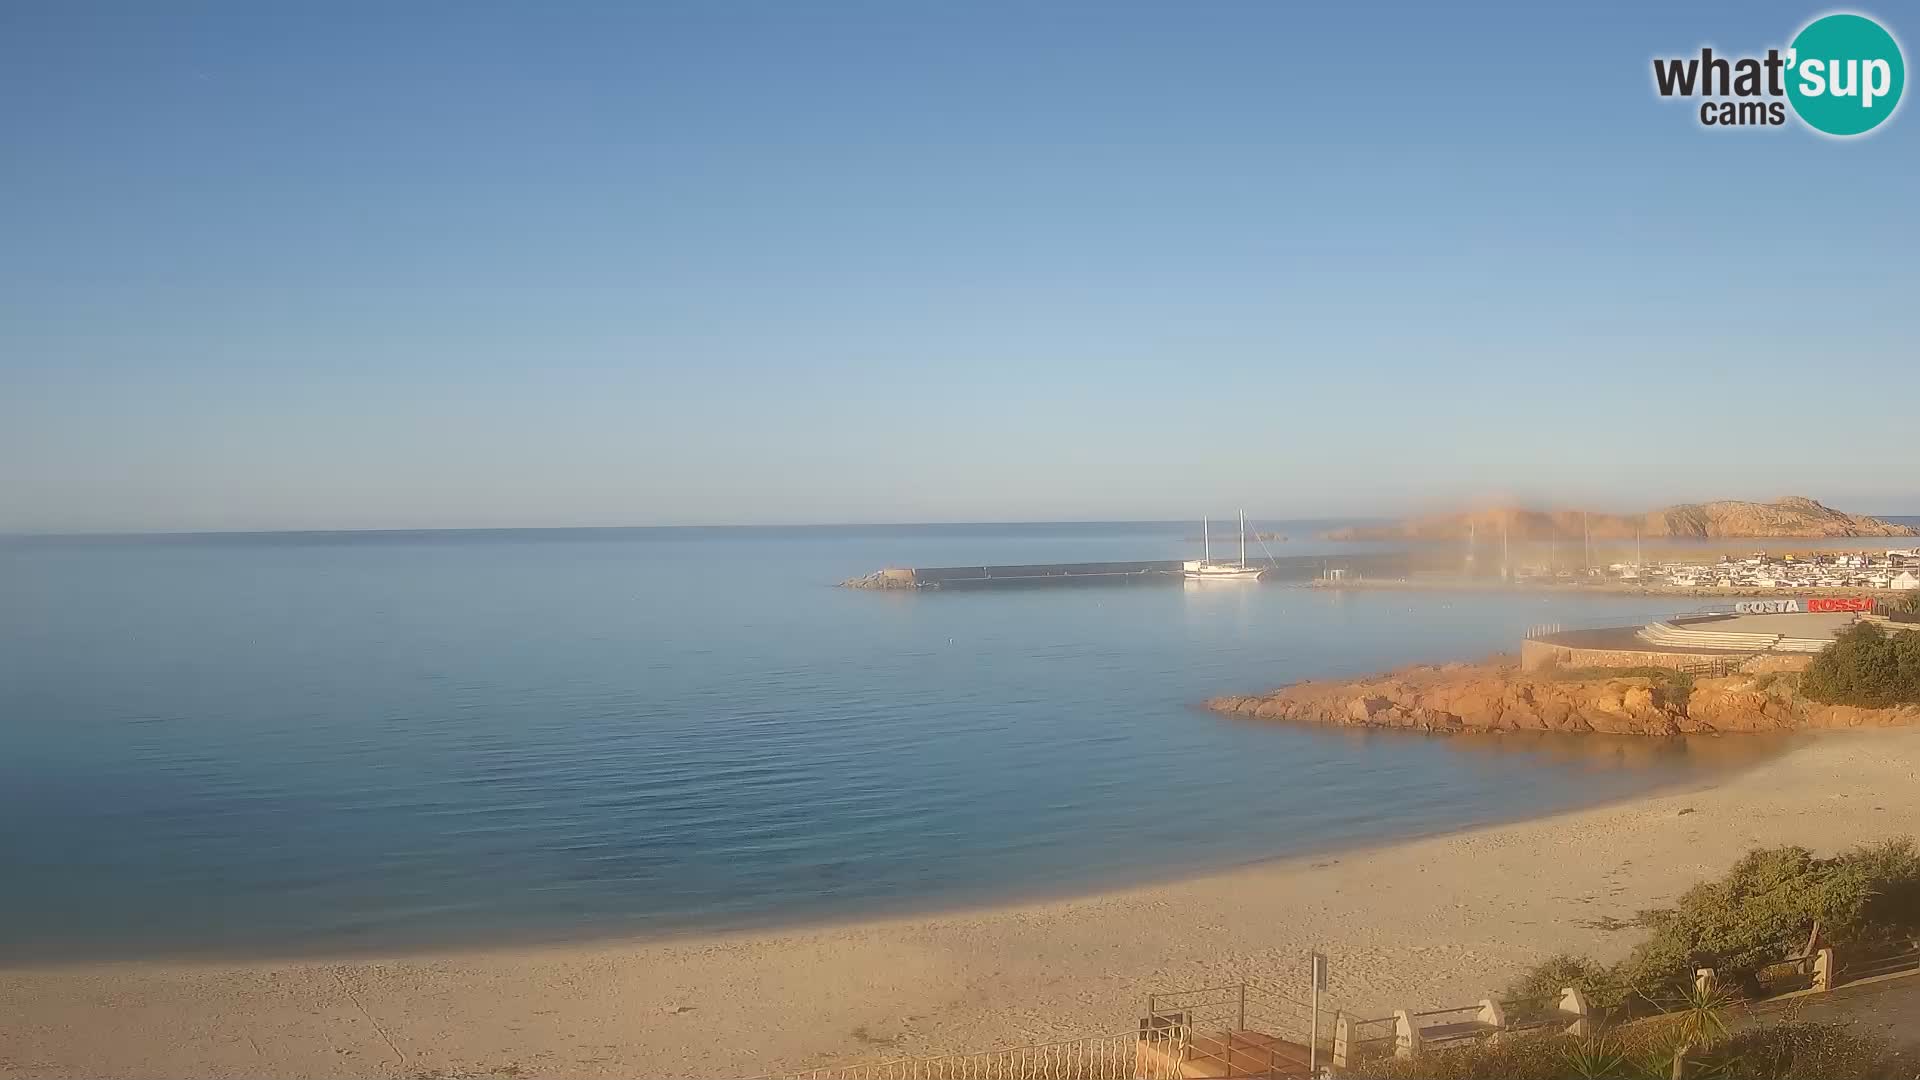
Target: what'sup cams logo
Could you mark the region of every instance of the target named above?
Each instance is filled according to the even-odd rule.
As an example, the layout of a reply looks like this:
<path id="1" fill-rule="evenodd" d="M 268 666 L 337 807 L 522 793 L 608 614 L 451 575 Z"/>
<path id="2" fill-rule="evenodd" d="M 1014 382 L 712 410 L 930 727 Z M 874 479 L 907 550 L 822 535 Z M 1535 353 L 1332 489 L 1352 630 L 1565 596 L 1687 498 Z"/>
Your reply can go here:
<path id="1" fill-rule="evenodd" d="M 1699 123 L 1709 127 L 1783 126 L 1790 112 L 1811 128 L 1828 136 L 1846 137 L 1862 135 L 1883 124 L 1897 109 L 1904 87 L 1904 58 L 1898 42 L 1879 22 L 1859 14 L 1839 13 L 1819 17 L 1800 30 L 1786 49 L 1769 48 L 1764 57 L 1723 57 L 1704 47 L 1697 56 L 1652 60 L 1655 89 L 1661 98 L 1700 98 Z"/>

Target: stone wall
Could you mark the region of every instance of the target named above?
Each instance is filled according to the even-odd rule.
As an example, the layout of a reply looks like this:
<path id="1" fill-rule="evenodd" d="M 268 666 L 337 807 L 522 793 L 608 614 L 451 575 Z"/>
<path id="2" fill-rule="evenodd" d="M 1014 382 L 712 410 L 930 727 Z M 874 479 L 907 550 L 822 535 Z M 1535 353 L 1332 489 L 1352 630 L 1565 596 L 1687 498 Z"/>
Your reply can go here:
<path id="1" fill-rule="evenodd" d="M 1598 649 L 1559 645 L 1548 641 L 1529 639 L 1521 643 L 1521 669 L 1531 671 L 1552 663 L 1567 668 L 1601 667 L 1606 668 L 1655 667 L 1679 669 L 1717 660 L 1726 660 L 1741 664 L 1744 672 L 1753 673 L 1804 670 L 1813 657 L 1806 654 L 1769 654 L 1735 653 L 1669 652 L 1653 650 Z"/>

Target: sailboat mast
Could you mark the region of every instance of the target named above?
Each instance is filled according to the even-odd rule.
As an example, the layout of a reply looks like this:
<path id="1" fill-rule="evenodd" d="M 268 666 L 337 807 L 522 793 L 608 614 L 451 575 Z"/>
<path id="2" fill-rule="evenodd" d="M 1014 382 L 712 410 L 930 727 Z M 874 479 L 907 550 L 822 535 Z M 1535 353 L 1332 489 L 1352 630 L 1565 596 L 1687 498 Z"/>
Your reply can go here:
<path id="1" fill-rule="evenodd" d="M 1203 518 L 1203 561 L 1210 561 L 1210 518 Z"/>
<path id="2" fill-rule="evenodd" d="M 1246 565 L 1246 521 L 1243 508 L 1239 513 L 1240 537 L 1240 554 L 1239 565 L 1243 570 Z"/>

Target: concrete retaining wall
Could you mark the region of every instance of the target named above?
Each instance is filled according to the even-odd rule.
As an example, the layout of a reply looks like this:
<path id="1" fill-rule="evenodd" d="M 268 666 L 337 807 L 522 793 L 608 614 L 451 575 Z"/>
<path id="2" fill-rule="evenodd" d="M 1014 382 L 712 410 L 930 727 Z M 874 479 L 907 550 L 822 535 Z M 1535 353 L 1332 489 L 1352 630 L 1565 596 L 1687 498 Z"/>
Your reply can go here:
<path id="1" fill-rule="evenodd" d="M 1521 644 L 1521 661 L 1523 670 L 1534 670 L 1552 663 L 1569 668 L 1600 667 L 1620 668 L 1641 666 L 1680 669 L 1718 660 L 1740 663 L 1744 672 L 1753 673 L 1803 670 L 1812 659 L 1810 655 L 1755 655 L 1751 653 L 1666 652 L 1654 650 L 1597 649 L 1560 645 L 1547 640 L 1526 639 Z"/>

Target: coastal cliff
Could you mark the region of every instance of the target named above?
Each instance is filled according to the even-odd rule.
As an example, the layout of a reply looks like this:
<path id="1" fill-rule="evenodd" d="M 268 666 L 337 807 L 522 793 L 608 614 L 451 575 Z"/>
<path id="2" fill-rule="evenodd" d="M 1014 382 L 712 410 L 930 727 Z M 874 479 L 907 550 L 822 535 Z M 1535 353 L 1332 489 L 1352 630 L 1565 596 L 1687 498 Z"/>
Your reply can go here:
<path id="1" fill-rule="evenodd" d="M 1437 734 L 1541 731 L 1659 736 L 1895 726 L 1920 723 L 1920 705 L 1878 710 L 1819 704 L 1799 696 L 1795 675 L 1774 673 L 1696 679 L 1675 673 L 1624 672 L 1617 676 L 1576 677 L 1587 673 L 1525 672 L 1508 656 L 1473 664 L 1420 665 L 1351 681 L 1304 681 L 1260 695 L 1215 697 L 1205 704 L 1213 711 L 1252 718 L 1354 727 L 1393 728 Z"/>
<path id="2" fill-rule="evenodd" d="M 1517 508 L 1498 508 L 1421 517 L 1383 526 L 1342 528 L 1325 534 L 1332 540 L 1460 540 L 1476 533 L 1489 538 L 1504 534 L 1514 541 L 1560 538 L 1629 539 L 1641 536 L 1648 539 L 1912 537 L 1920 534 L 1914 528 L 1863 515 L 1847 514 L 1805 497 L 1790 496 L 1768 503 L 1729 500 L 1671 506 L 1639 515 L 1602 514 L 1571 510 L 1546 511 Z"/>

